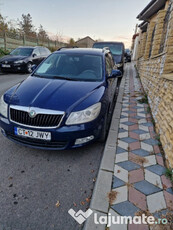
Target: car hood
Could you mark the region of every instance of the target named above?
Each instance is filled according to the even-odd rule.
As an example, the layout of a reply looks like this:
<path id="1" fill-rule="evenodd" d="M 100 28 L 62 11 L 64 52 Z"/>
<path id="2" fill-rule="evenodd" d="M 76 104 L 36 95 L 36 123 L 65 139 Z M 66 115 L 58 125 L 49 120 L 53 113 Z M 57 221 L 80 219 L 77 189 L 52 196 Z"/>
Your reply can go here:
<path id="1" fill-rule="evenodd" d="M 116 64 L 118 64 L 122 62 L 122 56 L 120 55 L 113 55 L 114 60 Z"/>
<path id="2" fill-rule="evenodd" d="M 25 59 L 28 57 L 26 56 L 19 56 L 11 55 L 7 55 L 3 57 L 0 59 L 0 62 L 6 61 L 11 62 Z"/>
<path id="3" fill-rule="evenodd" d="M 99 87 L 103 86 L 103 82 L 91 82 L 71 81 L 55 79 L 39 78 L 30 76 L 24 81 L 19 85 L 11 97 L 9 103 L 15 105 L 25 106 L 30 107 L 35 107 L 53 110 L 66 111 L 70 111 L 81 102 L 95 91 Z"/>

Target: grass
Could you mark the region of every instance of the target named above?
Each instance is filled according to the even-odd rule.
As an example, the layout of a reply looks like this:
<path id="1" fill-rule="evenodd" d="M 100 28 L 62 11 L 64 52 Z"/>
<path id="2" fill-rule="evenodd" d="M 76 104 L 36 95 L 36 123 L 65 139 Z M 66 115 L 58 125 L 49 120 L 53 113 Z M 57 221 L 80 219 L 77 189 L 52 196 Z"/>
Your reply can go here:
<path id="1" fill-rule="evenodd" d="M 144 98 L 142 98 L 137 101 L 141 104 L 148 104 L 148 98 L 146 93 L 143 97 Z"/>
<path id="2" fill-rule="evenodd" d="M 173 181 L 173 169 L 171 169 L 167 168 L 165 174 L 165 176 L 171 180 L 172 183 Z"/>

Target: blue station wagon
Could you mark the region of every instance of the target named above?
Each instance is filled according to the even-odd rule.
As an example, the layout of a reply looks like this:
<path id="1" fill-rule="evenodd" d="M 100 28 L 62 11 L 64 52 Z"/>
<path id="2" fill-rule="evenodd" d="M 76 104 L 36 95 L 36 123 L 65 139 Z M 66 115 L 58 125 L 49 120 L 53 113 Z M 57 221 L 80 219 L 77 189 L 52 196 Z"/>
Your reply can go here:
<path id="1" fill-rule="evenodd" d="M 8 90 L 0 99 L 0 123 L 1 131 L 4 136 L 17 143 L 34 148 L 57 150 L 79 147 L 99 139 L 105 141 L 108 126 L 108 122 L 113 106 L 115 91 L 117 83 L 117 77 L 122 74 L 119 70 L 114 69 L 114 63 L 112 55 L 110 51 L 106 49 L 83 49 L 75 48 L 73 49 L 64 49 L 57 51 L 52 54 L 40 64 L 26 80 Z"/>

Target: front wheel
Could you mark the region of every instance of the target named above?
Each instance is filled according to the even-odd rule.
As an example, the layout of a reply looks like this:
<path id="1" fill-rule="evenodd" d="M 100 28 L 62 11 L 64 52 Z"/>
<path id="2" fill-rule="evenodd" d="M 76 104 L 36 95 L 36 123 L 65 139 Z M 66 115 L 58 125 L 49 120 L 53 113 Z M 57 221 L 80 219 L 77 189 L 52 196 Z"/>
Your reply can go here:
<path id="1" fill-rule="evenodd" d="M 32 73 L 32 63 L 30 61 L 28 64 L 27 62 L 27 66 L 26 69 L 27 73 Z"/>
<path id="2" fill-rule="evenodd" d="M 105 142 L 107 137 L 109 125 L 108 118 L 108 112 L 105 117 L 104 122 L 102 129 L 100 139 L 99 137 L 99 142 Z"/>

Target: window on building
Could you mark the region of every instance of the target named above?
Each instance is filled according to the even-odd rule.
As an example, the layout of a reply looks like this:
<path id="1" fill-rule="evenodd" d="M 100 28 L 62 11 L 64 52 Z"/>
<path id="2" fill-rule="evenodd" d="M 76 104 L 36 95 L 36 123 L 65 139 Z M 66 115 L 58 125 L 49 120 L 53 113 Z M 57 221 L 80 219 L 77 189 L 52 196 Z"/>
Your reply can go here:
<path id="1" fill-rule="evenodd" d="M 167 31 L 169 19 L 171 12 L 171 5 L 169 6 L 164 19 L 163 29 L 161 41 L 160 46 L 159 53 L 162 53 L 164 50 L 165 42 L 167 34 Z"/>

